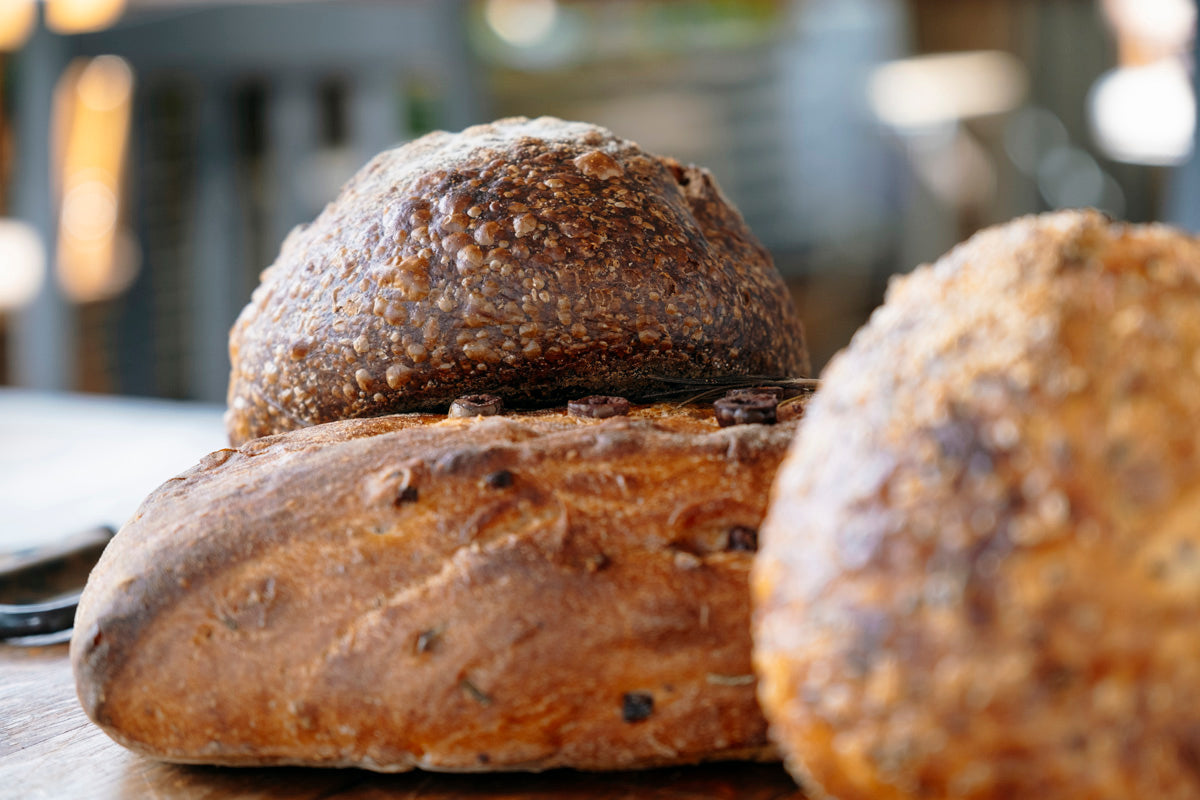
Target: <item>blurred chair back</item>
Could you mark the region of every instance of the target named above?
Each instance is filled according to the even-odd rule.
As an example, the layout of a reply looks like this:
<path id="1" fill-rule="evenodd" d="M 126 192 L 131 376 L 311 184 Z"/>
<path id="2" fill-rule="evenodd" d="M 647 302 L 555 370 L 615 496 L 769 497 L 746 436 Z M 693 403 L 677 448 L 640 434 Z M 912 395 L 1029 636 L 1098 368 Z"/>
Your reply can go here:
<path id="1" fill-rule="evenodd" d="M 418 1 L 392 4 L 306 4 L 198 7 L 132 12 L 116 28 L 63 38 L 40 30 L 23 53 L 22 81 L 32 84 L 23 96 L 43 107 L 23 109 L 21 154 L 35 150 L 18 186 L 18 206 L 52 244 L 56 228 L 49 150 L 29 138 L 50 128 L 45 93 L 72 58 L 116 54 L 131 65 L 136 84 L 126 199 L 143 265 L 132 287 L 98 319 L 74 312 L 51 280 L 32 308 L 17 321 L 13 360 L 16 383 L 43 388 L 74 388 L 87 368 L 74 365 L 76 338 L 88 357 L 108 359 L 112 385 L 87 388 L 222 401 L 228 376 L 227 331 L 288 230 L 311 219 L 351 173 L 375 153 L 433 127 L 457 129 L 486 117 L 464 25 L 465 2 Z"/>

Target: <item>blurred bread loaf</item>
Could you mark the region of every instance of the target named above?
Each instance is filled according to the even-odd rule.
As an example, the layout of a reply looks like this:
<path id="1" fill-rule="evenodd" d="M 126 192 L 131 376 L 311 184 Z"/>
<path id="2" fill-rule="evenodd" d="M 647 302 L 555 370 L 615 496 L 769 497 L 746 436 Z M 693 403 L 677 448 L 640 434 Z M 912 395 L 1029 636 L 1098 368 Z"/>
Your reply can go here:
<path id="1" fill-rule="evenodd" d="M 157 490 L 113 541 L 90 580 L 78 613 L 71 658 L 86 712 L 117 741 L 144 754 L 171 761 L 237 765 L 295 764 L 362 767 L 375 770 L 618 769 L 773 755 L 755 696 L 750 651 L 748 576 L 770 482 L 796 424 L 717 426 L 711 408 L 634 407 L 626 414 L 603 419 L 567 415 L 564 409 L 468 419 L 416 414 L 329 423 L 219 451 Z"/>
<path id="2" fill-rule="evenodd" d="M 1095 212 L 1065 212 L 1021 219 L 981 233 L 937 262 L 893 283 L 885 304 L 830 367 L 777 481 L 754 575 L 756 661 L 764 710 L 795 774 L 811 789 L 845 800 L 932 798 L 1192 798 L 1200 796 L 1200 730 L 1193 713 L 1200 695 L 1200 435 L 1200 241 L 1165 227 L 1117 224 Z"/>
<path id="3" fill-rule="evenodd" d="M 232 331 L 228 426 L 233 443 L 316 423 L 414 410 L 444 410 L 458 395 L 493 392 L 512 405 L 545 405 L 595 392 L 640 397 L 669 378 L 759 374 L 799 376 L 809 371 L 799 320 L 770 258 L 705 170 L 651 155 L 600 127 L 543 117 L 509 119 L 451 134 L 438 132 L 377 156 L 353 178 L 317 220 L 292 232 Z"/>

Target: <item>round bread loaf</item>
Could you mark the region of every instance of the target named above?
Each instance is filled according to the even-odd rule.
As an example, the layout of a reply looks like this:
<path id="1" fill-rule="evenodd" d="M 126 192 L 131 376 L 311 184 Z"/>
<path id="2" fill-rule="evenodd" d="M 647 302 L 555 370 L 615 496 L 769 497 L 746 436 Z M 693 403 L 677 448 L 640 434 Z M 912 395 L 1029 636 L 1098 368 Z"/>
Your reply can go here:
<path id="1" fill-rule="evenodd" d="M 652 155 L 596 126 L 547 118 L 516 118 L 466 129 L 459 134 L 434 133 L 376 157 L 356 175 L 315 221 L 292 232 L 231 332 L 228 428 L 233 442 L 323 422 L 406 411 L 443 410 L 457 396 L 477 392 L 498 393 L 510 406 L 553 404 L 570 395 L 604 392 L 636 397 L 663 385 L 657 378 L 747 375 L 806 376 L 809 366 L 800 324 L 788 293 L 770 258 L 705 170 Z"/>
<path id="2" fill-rule="evenodd" d="M 403 770 L 621 769 L 722 759 L 773 757 L 755 695 L 751 665 L 748 578 L 770 482 L 794 432 L 795 422 L 718 427 L 711 408 L 625 407 L 614 399 L 586 404 L 587 418 L 560 410 L 468 418 L 415 414 L 336 422 L 256 440 L 237 450 L 221 450 L 157 490 L 107 548 L 81 599 L 71 651 L 80 698 L 89 716 L 125 746 L 163 760 L 227 765 L 296 764 Z"/>
<path id="3" fill-rule="evenodd" d="M 894 282 L 884 305 L 830 366 L 777 480 L 754 576 L 755 652 L 763 707 L 794 774 L 807 786 L 843 800 L 942 798 L 1071 800 L 1200 797 L 1200 729 L 1194 711 L 1200 702 L 1200 413 L 1200 242 L 1164 227 L 1115 224 L 1094 212 L 1066 212 L 1022 219 L 979 234 L 932 266 Z"/>

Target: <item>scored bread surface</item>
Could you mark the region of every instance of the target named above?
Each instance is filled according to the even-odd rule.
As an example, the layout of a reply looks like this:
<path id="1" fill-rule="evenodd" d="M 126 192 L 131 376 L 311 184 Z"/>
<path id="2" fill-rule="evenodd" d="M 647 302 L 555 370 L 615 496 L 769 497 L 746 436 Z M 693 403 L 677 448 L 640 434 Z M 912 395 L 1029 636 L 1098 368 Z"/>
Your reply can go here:
<path id="1" fill-rule="evenodd" d="M 358 173 L 315 221 L 292 232 L 231 332 L 228 428 L 233 442 L 327 421 L 407 411 L 442 410 L 457 396 L 483 391 L 501 395 L 508 404 L 550 404 L 592 392 L 637 397 L 663 385 L 659 378 L 808 374 L 809 364 L 793 303 L 768 254 L 704 169 L 648 154 L 600 127 L 543 117 L 508 119 L 453 134 L 438 132 L 377 156 Z"/>
<path id="2" fill-rule="evenodd" d="M 894 283 L 884 305 L 829 368 L 778 478 L 754 573 L 756 662 L 762 703 L 778 743 L 804 786 L 844 800 L 939 798 L 1077 800 L 1200 797 L 1200 730 L 1193 712 L 1200 700 L 1200 437 L 1200 241 L 1163 227 L 1116 224 L 1095 212 L 1067 212 L 1018 220 L 980 234 L 938 262 Z"/>
<path id="3" fill-rule="evenodd" d="M 81 601 L 71 653 L 81 699 L 90 717 L 124 745 L 165 760 L 219 764 L 295 764 L 366 767 L 374 770 L 607 769 L 772 756 L 756 701 L 750 659 L 748 573 L 768 487 L 795 425 L 718 427 L 709 408 L 636 407 L 629 417 L 585 421 L 556 410 L 469 420 L 417 414 L 328 423 L 219 451 L 155 491 L 107 549 Z"/>

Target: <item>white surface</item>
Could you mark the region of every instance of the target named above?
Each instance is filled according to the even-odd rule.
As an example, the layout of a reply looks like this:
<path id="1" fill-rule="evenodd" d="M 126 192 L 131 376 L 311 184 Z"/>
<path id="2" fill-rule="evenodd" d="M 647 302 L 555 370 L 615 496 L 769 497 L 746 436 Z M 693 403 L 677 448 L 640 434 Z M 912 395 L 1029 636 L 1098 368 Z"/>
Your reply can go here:
<path id="1" fill-rule="evenodd" d="M 211 451 L 227 446 L 220 406 L 156 400 L 59 394 L 0 389 L 0 553 L 43 544 L 102 523 L 118 529 L 135 511 L 144 497 L 167 479 L 187 469 Z"/>
<path id="2" fill-rule="evenodd" d="M 1093 134 L 1102 151 L 1115 160 L 1138 164 L 1172 166 L 1185 162 L 1191 155 L 1197 113 L 1196 100 L 1188 70 L 1182 59 L 1172 58 L 1137 67 L 1119 67 L 1100 76 L 1091 89 L 1088 100 L 1089 117 Z"/>

